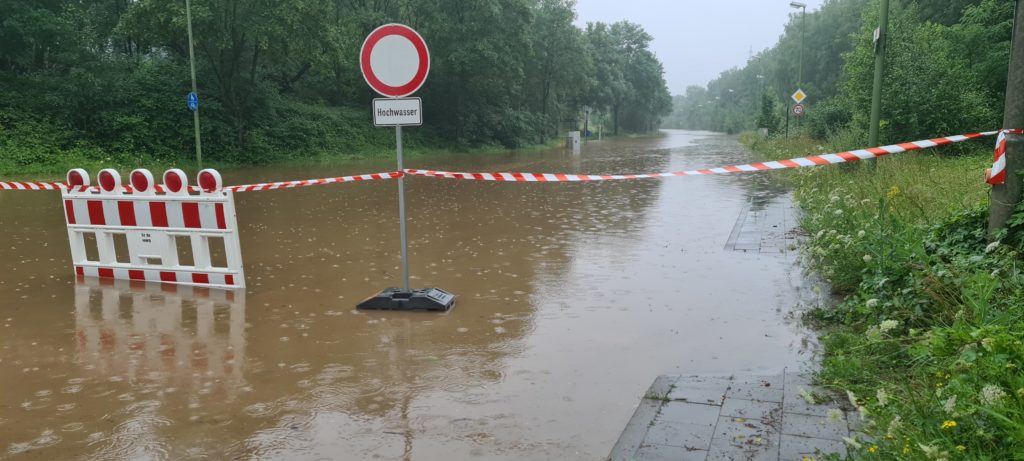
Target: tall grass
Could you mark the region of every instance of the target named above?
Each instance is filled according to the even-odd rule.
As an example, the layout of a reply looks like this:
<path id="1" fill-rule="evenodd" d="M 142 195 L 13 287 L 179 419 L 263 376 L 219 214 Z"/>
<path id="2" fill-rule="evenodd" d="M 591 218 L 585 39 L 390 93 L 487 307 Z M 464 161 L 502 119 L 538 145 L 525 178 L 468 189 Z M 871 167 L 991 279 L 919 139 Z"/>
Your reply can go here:
<path id="1" fill-rule="evenodd" d="M 839 305 L 821 307 L 806 316 L 824 330 L 825 357 L 819 379 L 825 385 L 851 392 L 851 406 L 861 410 L 866 432 L 850 442 L 851 459 L 1024 459 L 1024 303 L 1024 249 L 1020 242 L 1024 211 L 1015 214 L 1011 231 L 1001 243 L 989 243 L 985 237 L 987 190 L 981 174 L 991 159 L 987 140 L 952 157 L 940 149 L 900 154 L 879 160 L 874 170 L 867 163 L 807 168 L 785 173 L 803 213 L 802 227 L 809 235 L 801 251 L 808 265 L 828 279 L 844 299 Z M 763 139 L 748 134 L 741 138 L 762 159 L 781 159 L 854 148 L 841 136 L 823 144 L 807 139 Z"/>

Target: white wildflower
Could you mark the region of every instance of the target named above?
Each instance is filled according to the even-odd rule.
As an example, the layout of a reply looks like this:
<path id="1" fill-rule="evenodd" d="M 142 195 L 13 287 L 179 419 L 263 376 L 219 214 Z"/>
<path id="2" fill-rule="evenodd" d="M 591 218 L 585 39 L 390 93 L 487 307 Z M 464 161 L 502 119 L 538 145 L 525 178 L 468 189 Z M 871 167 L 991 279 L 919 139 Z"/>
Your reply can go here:
<path id="1" fill-rule="evenodd" d="M 956 405 L 957 401 L 957 396 L 954 394 L 945 401 L 943 405 L 943 410 L 948 414 L 952 414 L 955 410 Z"/>
<path id="2" fill-rule="evenodd" d="M 845 437 L 843 437 L 843 441 L 855 449 L 860 449 L 862 446 L 855 438 Z"/>
<path id="3" fill-rule="evenodd" d="M 879 327 L 880 333 L 885 333 L 894 329 L 898 327 L 900 321 L 894 320 L 885 320 L 880 323 Z"/>
<path id="4" fill-rule="evenodd" d="M 1000 404 L 1007 395 L 999 386 L 990 384 L 983 387 L 980 397 L 980 401 L 987 406 L 995 406 Z"/>
<path id="5" fill-rule="evenodd" d="M 834 216 L 835 215 L 838 216 L 843 214 L 843 210 L 841 209 L 837 209 L 833 211 Z"/>
<path id="6" fill-rule="evenodd" d="M 994 341 L 991 337 L 986 337 L 981 340 L 982 347 L 987 351 L 991 352 L 993 349 Z"/>
<path id="7" fill-rule="evenodd" d="M 857 235 L 860 238 L 864 238 L 866 234 L 867 233 L 863 230 L 862 230 L 858 232 Z"/>
<path id="8" fill-rule="evenodd" d="M 839 423 L 837 422 L 842 422 L 843 417 L 843 413 L 841 410 L 834 408 L 827 410 L 827 416 L 829 421 Z"/>
<path id="9" fill-rule="evenodd" d="M 865 331 L 865 335 L 868 339 L 875 340 L 881 340 L 881 332 L 878 326 L 871 326 Z"/>
<path id="10" fill-rule="evenodd" d="M 879 303 L 878 299 L 873 298 L 868 300 L 867 300 L 865 304 L 867 308 L 872 308 L 876 307 Z"/>
<path id="11" fill-rule="evenodd" d="M 995 278 L 1000 274 L 1000 269 L 996 268 L 998 269 L 994 269 L 990 274 L 990 277 Z"/>
<path id="12" fill-rule="evenodd" d="M 887 429 L 887 437 L 895 437 L 896 432 L 899 430 L 902 424 L 901 417 L 897 415 L 896 417 L 892 419 Z"/>
<path id="13" fill-rule="evenodd" d="M 986 246 L 985 249 L 985 253 L 990 253 L 997 249 L 999 247 L 1000 243 L 999 241 L 994 241 Z"/>
<path id="14" fill-rule="evenodd" d="M 855 395 L 852 391 L 847 390 L 846 393 L 849 401 L 852 406 L 856 407 L 858 406 L 857 399 Z"/>
<path id="15" fill-rule="evenodd" d="M 830 202 L 838 202 L 840 199 L 840 197 L 834 195 L 830 197 Z"/>
<path id="16" fill-rule="evenodd" d="M 939 453 L 939 448 L 931 445 L 925 445 L 919 443 L 918 445 L 927 457 L 932 458 L 939 456 L 940 452 Z"/>
<path id="17" fill-rule="evenodd" d="M 870 263 L 872 260 L 873 259 L 871 255 L 865 254 L 862 259 L 866 263 Z"/>
<path id="18" fill-rule="evenodd" d="M 816 403 L 816 400 L 814 396 L 803 388 L 799 388 L 799 394 L 808 404 L 812 404 L 812 405 Z"/>
<path id="19" fill-rule="evenodd" d="M 816 238 L 820 238 L 824 235 L 825 231 L 824 229 L 820 230 L 819 230 L 816 235 Z"/>
<path id="20" fill-rule="evenodd" d="M 888 397 L 887 393 L 884 388 L 880 388 L 876 391 L 876 395 L 879 406 L 886 406 L 888 402 Z"/>
<path id="21" fill-rule="evenodd" d="M 868 421 L 869 417 L 869 413 L 865 406 L 858 406 L 857 408 L 859 415 L 860 420 L 863 421 Z"/>

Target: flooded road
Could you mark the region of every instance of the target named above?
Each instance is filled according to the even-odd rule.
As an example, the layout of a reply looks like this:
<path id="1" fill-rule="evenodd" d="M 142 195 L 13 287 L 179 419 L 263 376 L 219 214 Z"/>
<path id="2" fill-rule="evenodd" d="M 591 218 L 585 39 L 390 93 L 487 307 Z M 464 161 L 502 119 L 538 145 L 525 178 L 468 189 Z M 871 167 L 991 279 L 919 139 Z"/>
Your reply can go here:
<path id="1" fill-rule="evenodd" d="M 0 459 L 417 459 L 599 459 L 606 456 L 651 381 L 660 373 L 725 373 L 796 366 L 807 361 L 809 337 L 788 316 L 814 295 L 796 267 L 790 240 L 769 251 L 738 251 L 729 236 L 751 236 L 736 220 L 766 206 L 788 207 L 788 197 L 757 174 L 582 183 L 506 183 L 407 178 L 412 286 L 438 286 L 459 295 L 451 313 L 356 312 L 354 304 L 384 287 L 400 285 L 396 184 L 391 180 L 236 194 L 238 215 L 248 288 L 245 293 L 74 280 L 60 202 L 54 192 L 0 192 L 0 225 L 7 237 L 0 250 L 6 268 L 0 282 Z M 704 133 L 666 130 L 661 137 L 607 140 L 586 145 L 581 156 L 562 151 L 414 158 L 406 166 L 461 171 L 624 173 L 671 171 L 746 162 L 749 154 L 731 137 Z M 393 170 L 393 160 L 382 160 L 325 168 L 281 168 L 223 172 L 227 185 Z M 796 224 L 787 222 L 769 228 L 779 239 Z"/>

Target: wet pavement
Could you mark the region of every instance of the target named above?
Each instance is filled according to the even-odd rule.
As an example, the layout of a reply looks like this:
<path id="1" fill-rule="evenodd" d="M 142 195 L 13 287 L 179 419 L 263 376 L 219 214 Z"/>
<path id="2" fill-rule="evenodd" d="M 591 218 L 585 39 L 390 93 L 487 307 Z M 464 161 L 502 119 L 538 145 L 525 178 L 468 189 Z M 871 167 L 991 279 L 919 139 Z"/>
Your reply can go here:
<path id="1" fill-rule="evenodd" d="M 767 235 L 793 223 L 769 223 L 750 214 L 788 204 L 789 197 L 762 173 L 591 183 L 505 183 L 409 178 L 407 184 L 412 284 L 441 287 L 460 296 L 450 313 L 356 312 L 353 305 L 382 288 L 400 283 L 396 182 L 380 181 L 236 194 L 238 216 L 248 289 L 238 293 L 74 280 L 59 197 L 53 192 L 0 192 L 0 225 L 6 236 L 0 256 L 7 264 L 0 285 L 0 459 L 600 459 L 606 456 L 655 375 L 775 370 L 807 363 L 814 337 L 792 321 L 793 312 L 815 300 L 811 284 L 803 278 L 785 236 L 760 239 L 756 251 L 746 251 L 729 236 Z M 414 158 L 408 167 L 471 171 L 577 172 L 598 174 L 667 171 L 746 162 L 749 154 L 730 136 L 668 130 L 660 137 L 607 140 L 585 146 L 579 157 L 565 150 Z M 327 167 L 273 168 L 222 172 L 228 185 L 393 170 L 393 161 L 378 160 Z"/>
<path id="2" fill-rule="evenodd" d="M 806 374 L 783 370 L 779 373 L 762 375 L 754 374 L 711 376 L 660 376 L 652 385 L 609 456 L 610 461 L 804 461 L 845 458 L 847 454 L 844 439 L 860 429 L 858 412 L 845 411 L 821 389 L 814 387 Z"/>

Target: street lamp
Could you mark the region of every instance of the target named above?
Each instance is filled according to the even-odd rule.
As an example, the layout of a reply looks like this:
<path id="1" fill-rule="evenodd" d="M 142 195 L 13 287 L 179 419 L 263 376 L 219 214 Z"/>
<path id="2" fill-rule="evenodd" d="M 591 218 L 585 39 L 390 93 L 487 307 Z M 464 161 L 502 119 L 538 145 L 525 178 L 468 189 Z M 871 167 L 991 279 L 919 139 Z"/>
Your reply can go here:
<path id="1" fill-rule="evenodd" d="M 802 69 L 803 47 L 803 42 L 805 26 L 806 4 L 800 2 L 792 1 L 789 5 L 793 8 L 802 10 L 801 17 L 801 24 L 800 47 L 799 56 L 798 79 L 798 87 L 802 82 Z"/>

